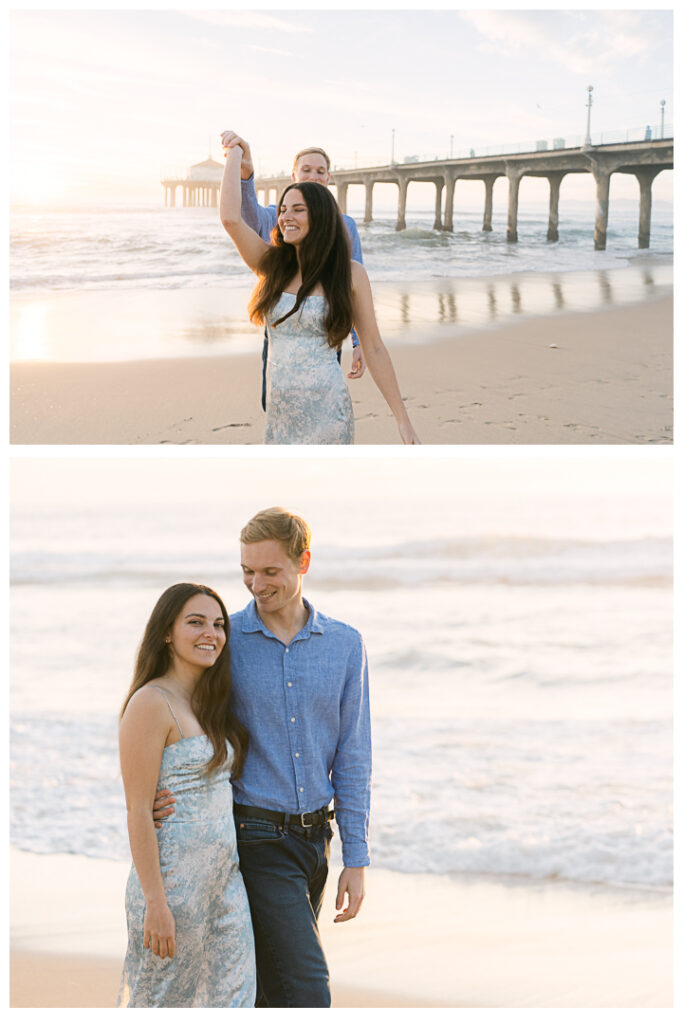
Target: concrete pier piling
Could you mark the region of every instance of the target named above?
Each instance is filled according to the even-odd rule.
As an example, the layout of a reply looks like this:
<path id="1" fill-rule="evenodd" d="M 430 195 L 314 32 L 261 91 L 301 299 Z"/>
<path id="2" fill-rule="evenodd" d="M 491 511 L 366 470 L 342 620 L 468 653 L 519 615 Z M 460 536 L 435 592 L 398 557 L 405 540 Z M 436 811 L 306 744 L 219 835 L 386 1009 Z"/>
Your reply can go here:
<path id="1" fill-rule="evenodd" d="M 372 222 L 372 197 L 374 182 L 373 178 L 366 178 L 365 183 L 365 204 L 364 223 L 368 224 Z"/>
<path id="2" fill-rule="evenodd" d="M 639 183 L 640 189 L 639 227 L 638 248 L 649 248 L 650 236 L 652 201 L 652 183 L 657 173 L 657 170 L 643 169 L 636 174 Z"/>
<path id="3" fill-rule="evenodd" d="M 518 237 L 517 228 L 518 206 L 519 186 L 523 175 L 520 169 L 514 168 L 510 168 L 506 171 L 509 185 L 508 194 L 508 215 L 507 238 L 507 242 L 518 242 Z"/>
<path id="4" fill-rule="evenodd" d="M 547 234 L 547 240 L 554 242 L 559 240 L 559 200 L 560 184 L 566 172 L 559 171 L 548 174 L 548 179 L 550 188 L 549 205 L 549 216 Z"/>

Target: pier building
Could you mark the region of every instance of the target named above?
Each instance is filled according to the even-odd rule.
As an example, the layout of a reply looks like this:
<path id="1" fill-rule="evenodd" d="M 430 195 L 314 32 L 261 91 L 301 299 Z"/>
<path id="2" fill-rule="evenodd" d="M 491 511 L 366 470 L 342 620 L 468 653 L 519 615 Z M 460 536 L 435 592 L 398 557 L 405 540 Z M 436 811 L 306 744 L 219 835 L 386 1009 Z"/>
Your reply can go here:
<path id="1" fill-rule="evenodd" d="M 170 172 L 163 175 L 161 183 L 165 191 L 165 206 L 176 207 L 176 190 L 182 188 L 182 207 L 206 206 L 217 207 L 224 164 L 213 160 L 209 155 L 208 159 L 191 166 L 184 175 L 180 173 Z"/>

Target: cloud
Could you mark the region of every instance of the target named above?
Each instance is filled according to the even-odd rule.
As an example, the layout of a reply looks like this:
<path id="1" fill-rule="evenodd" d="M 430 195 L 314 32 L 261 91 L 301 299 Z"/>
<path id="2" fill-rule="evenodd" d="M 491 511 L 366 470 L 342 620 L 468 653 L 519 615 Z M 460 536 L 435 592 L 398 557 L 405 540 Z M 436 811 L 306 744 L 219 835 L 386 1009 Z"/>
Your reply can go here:
<path id="1" fill-rule="evenodd" d="M 544 11 L 522 12 L 468 10 L 459 15 L 483 37 L 481 48 L 488 52 L 510 57 L 531 50 L 535 57 L 562 67 L 576 74 L 594 75 L 597 61 L 603 74 L 616 62 L 645 55 L 654 45 L 651 23 L 637 11 L 616 11 L 592 12 L 597 18 L 586 19 L 582 12 L 566 11 Z"/>
<path id="2" fill-rule="evenodd" d="M 249 31 L 266 31 L 292 33 L 311 33 L 315 30 L 310 26 L 262 12 L 252 11 L 200 11 L 187 10 L 180 12 L 185 16 L 218 27 L 224 28 L 243 29 Z"/>
<path id="3" fill-rule="evenodd" d="M 294 54 L 290 51 L 273 48 L 252 44 L 247 48 L 265 53 L 284 56 L 287 57 L 294 57 Z"/>

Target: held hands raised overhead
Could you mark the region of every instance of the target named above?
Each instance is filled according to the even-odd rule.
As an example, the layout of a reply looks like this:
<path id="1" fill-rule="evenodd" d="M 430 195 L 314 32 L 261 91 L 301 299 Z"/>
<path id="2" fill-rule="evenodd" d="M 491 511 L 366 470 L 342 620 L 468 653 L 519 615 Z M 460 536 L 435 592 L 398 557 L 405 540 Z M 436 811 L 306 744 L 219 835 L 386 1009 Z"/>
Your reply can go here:
<path id="1" fill-rule="evenodd" d="M 224 151 L 238 146 L 242 148 L 241 178 L 245 181 L 254 174 L 254 166 L 249 144 L 232 130 L 227 130 L 222 132 L 221 137 L 221 141 Z"/>

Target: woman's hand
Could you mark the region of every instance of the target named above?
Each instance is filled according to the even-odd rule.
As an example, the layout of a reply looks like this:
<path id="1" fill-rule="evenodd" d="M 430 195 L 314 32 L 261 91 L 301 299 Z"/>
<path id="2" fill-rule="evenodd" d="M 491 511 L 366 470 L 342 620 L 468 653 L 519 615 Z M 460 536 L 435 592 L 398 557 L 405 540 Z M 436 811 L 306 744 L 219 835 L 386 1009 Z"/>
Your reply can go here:
<path id="1" fill-rule="evenodd" d="M 411 423 L 409 421 L 404 423 L 399 423 L 399 431 L 403 444 L 410 445 L 419 445 L 421 443 L 414 430 Z"/>
<path id="2" fill-rule="evenodd" d="M 151 901 L 147 903 L 144 918 L 144 933 L 143 944 L 145 948 L 150 949 L 153 954 L 159 956 L 163 961 L 167 956 L 172 959 L 175 955 L 175 920 L 165 900 L 161 902 Z"/>

